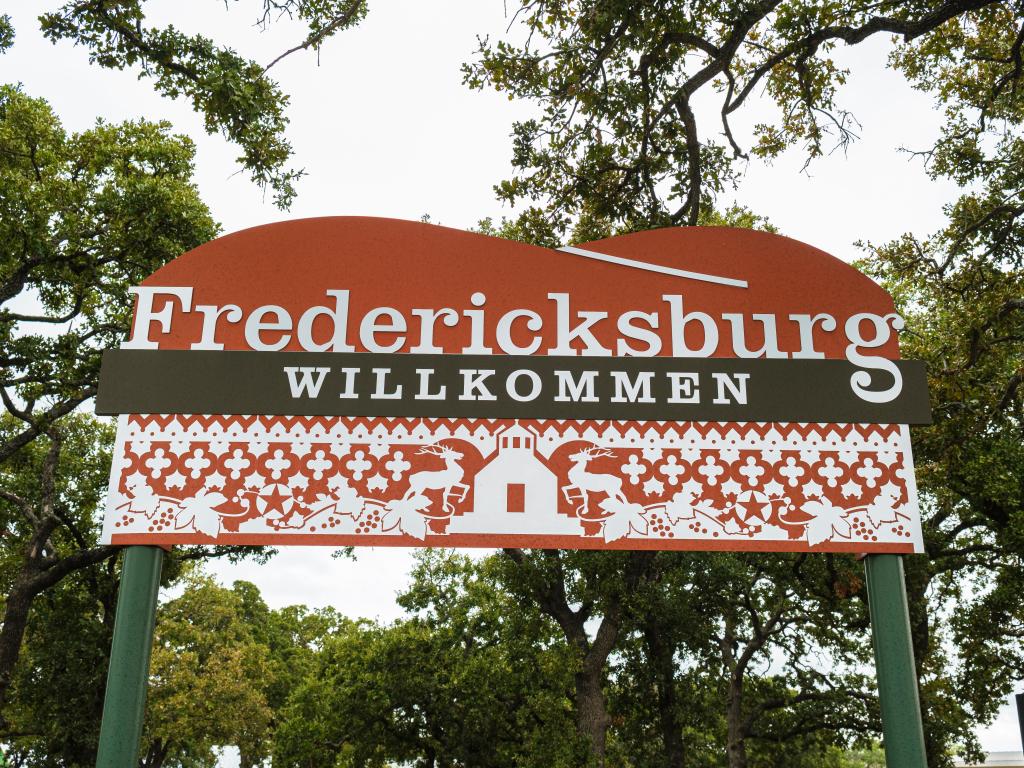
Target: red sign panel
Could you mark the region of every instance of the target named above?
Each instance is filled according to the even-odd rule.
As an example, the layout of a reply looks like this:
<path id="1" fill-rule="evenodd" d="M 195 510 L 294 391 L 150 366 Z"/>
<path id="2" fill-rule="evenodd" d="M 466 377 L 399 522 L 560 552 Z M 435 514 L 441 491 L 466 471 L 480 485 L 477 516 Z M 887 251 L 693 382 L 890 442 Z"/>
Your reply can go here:
<path id="1" fill-rule="evenodd" d="M 105 360 L 98 410 L 120 414 L 104 539 L 115 544 L 148 543 L 505 546 L 910 552 L 922 548 L 907 424 L 927 418 L 920 367 L 899 360 L 896 332 L 902 325 L 887 293 L 852 267 L 808 245 L 770 234 L 722 228 L 666 229 L 628 235 L 557 251 L 419 223 L 367 218 L 323 218 L 269 225 L 229 235 L 188 252 L 139 286 L 132 338 Z"/>

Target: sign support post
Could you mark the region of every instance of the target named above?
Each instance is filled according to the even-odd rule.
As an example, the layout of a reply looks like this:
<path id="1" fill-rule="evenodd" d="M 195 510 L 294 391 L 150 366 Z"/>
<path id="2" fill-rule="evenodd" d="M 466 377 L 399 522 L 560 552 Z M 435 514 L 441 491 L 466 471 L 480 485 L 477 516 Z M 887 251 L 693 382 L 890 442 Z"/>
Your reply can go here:
<path id="1" fill-rule="evenodd" d="M 97 757 L 97 768 L 132 768 L 136 765 L 142 729 L 163 552 L 162 548 L 151 546 L 128 546 L 125 551 L 117 607 Z"/>
<path id="2" fill-rule="evenodd" d="M 887 768 L 926 768 L 927 764 L 906 593 L 902 557 L 894 554 L 868 554 L 864 560 L 882 721 Z"/>

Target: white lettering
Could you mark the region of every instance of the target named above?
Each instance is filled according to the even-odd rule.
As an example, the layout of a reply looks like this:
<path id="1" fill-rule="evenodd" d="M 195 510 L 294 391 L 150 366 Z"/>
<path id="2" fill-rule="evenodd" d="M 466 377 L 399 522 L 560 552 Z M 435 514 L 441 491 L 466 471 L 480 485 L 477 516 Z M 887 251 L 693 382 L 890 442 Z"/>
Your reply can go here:
<path id="1" fill-rule="evenodd" d="M 581 371 L 579 381 L 574 381 L 572 371 L 564 370 L 555 370 L 555 374 L 558 379 L 558 394 L 554 399 L 559 402 L 598 402 L 595 392 L 596 371 Z"/>
<path id="2" fill-rule="evenodd" d="M 717 394 L 712 403 L 717 404 L 730 404 L 735 403 L 743 405 L 747 405 L 747 381 L 751 375 L 745 373 L 731 374 L 713 371 L 712 375 L 717 385 Z M 731 394 L 732 400 L 726 396 L 726 389 Z"/>
<path id="3" fill-rule="evenodd" d="M 837 324 L 835 318 L 831 315 L 822 313 L 815 315 L 799 314 L 789 315 L 789 319 L 796 322 L 799 327 L 801 349 L 791 354 L 793 359 L 822 359 L 826 356 L 814 348 L 813 332 L 815 324 L 820 323 L 823 330 L 830 332 L 835 331 Z"/>
<path id="4" fill-rule="evenodd" d="M 330 367 L 284 367 L 288 379 L 292 398 L 298 398 L 304 394 L 308 397 L 317 398 Z"/>
<path id="5" fill-rule="evenodd" d="M 858 347 L 871 348 L 881 347 L 889 341 L 891 335 L 890 322 L 894 330 L 898 331 L 904 328 L 904 321 L 898 314 L 890 314 L 883 316 L 867 313 L 852 315 L 845 323 L 845 334 L 852 343 L 846 347 L 846 356 L 849 361 L 859 367 L 884 371 L 890 374 L 894 380 L 893 385 L 887 389 L 879 391 L 872 391 L 868 389 L 872 382 L 871 374 L 866 371 L 857 371 L 850 378 L 851 387 L 856 395 L 864 401 L 874 403 L 887 403 L 897 398 L 902 389 L 902 375 L 895 363 L 891 360 L 880 356 L 867 356 L 860 354 Z M 874 331 L 872 339 L 865 339 L 860 332 L 861 323 L 868 320 Z"/>
<path id="6" fill-rule="evenodd" d="M 506 380 L 506 391 L 511 398 L 519 402 L 528 402 L 537 398 L 541 391 L 542 387 L 542 383 L 539 375 L 534 371 L 527 369 L 518 369 L 509 374 Z M 527 377 L 531 383 L 531 388 L 528 394 L 524 395 L 520 395 L 518 391 L 517 382 L 523 376 Z"/>
<path id="7" fill-rule="evenodd" d="M 480 309 L 463 310 L 463 315 L 470 319 L 471 332 L 469 345 L 461 350 L 465 354 L 490 354 L 494 351 L 485 345 L 484 311 Z M 470 298 L 471 304 L 475 307 L 482 307 L 486 302 L 486 296 L 481 292 L 476 292 Z"/>
<path id="8" fill-rule="evenodd" d="M 221 315 L 226 314 L 228 323 L 236 323 L 240 321 L 243 314 L 241 309 L 237 305 L 229 304 L 222 307 L 211 305 L 196 305 L 195 310 L 203 314 L 202 332 L 200 341 L 191 344 L 189 349 L 198 350 L 224 350 L 224 344 L 215 341 L 216 327 L 217 321 Z"/>
<path id="9" fill-rule="evenodd" d="M 256 351 L 279 351 L 287 345 L 291 338 L 289 333 L 283 333 L 276 342 L 269 343 L 263 341 L 262 335 L 263 331 L 290 331 L 292 326 L 291 318 L 287 310 L 282 307 L 274 305 L 260 306 L 252 312 L 246 320 L 244 333 L 246 341 L 250 348 Z M 264 317 L 271 314 L 275 316 L 274 320 L 265 322 Z"/>
<path id="10" fill-rule="evenodd" d="M 344 377 L 344 385 L 343 389 L 339 394 L 339 398 L 348 399 L 354 399 L 358 398 L 358 394 L 355 390 L 355 378 L 360 369 L 355 367 L 346 367 L 339 369 Z"/>
<path id="11" fill-rule="evenodd" d="M 539 334 L 535 335 L 526 348 L 516 345 L 512 338 L 512 330 L 514 322 L 520 318 L 527 318 L 526 326 L 529 331 L 539 332 L 543 325 L 543 321 L 537 313 L 530 310 L 517 309 L 509 312 L 502 316 L 497 325 L 496 336 L 498 345 L 506 354 L 515 355 L 530 355 L 535 353 L 542 343 Z"/>
<path id="12" fill-rule="evenodd" d="M 390 344 L 380 344 L 376 337 L 376 333 L 404 333 L 407 329 L 405 317 L 396 309 L 389 307 L 378 307 L 368 312 L 363 318 L 360 324 L 360 340 L 363 347 L 369 352 L 382 353 L 395 353 L 405 344 L 405 336 L 399 336 Z M 386 315 L 388 321 L 380 322 Z"/>
<path id="13" fill-rule="evenodd" d="M 761 357 L 774 358 L 787 358 L 789 355 L 778 348 L 776 321 L 774 314 L 754 314 L 750 316 L 754 320 L 759 320 L 763 326 L 764 342 L 760 349 L 752 351 L 747 348 L 745 338 L 744 315 L 736 313 L 726 313 L 721 316 L 730 322 L 732 327 L 732 343 L 735 356 L 739 358 L 757 358 Z"/>
<path id="14" fill-rule="evenodd" d="M 346 341 L 348 324 L 349 290 L 327 290 L 326 295 L 335 297 L 335 307 L 332 309 L 325 306 L 314 306 L 305 311 L 300 318 L 296 328 L 296 337 L 301 347 L 307 351 L 318 352 L 354 352 L 354 347 Z M 333 332 L 329 341 L 318 343 L 311 337 L 316 319 L 321 316 L 327 316 L 333 323 Z"/>
<path id="15" fill-rule="evenodd" d="M 661 337 L 653 331 L 659 327 L 659 318 L 657 313 L 647 313 L 636 311 L 628 311 L 619 316 L 616 327 L 623 336 L 646 344 L 646 349 L 638 349 L 623 339 L 619 339 L 617 343 L 617 356 L 654 356 L 660 354 L 662 343 Z M 635 319 L 645 322 L 650 328 L 641 328 L 632 323 Z"/>
<path id="16" fill-rule="evenodd" d="M 635 380 L 630 382 L 627 371 L 611 371 L 610 373 L 615 382 L 615 394 L 611 397 L 610 402 L 634 402 L 651 403 L 656 402 L 651 395 L 651 384 L 654 376 L 654 372 L 638 372 Z"/>
<path id="17" fill-rule="evenodd" d="M 410 349 L 410 353 L 419 354 L 439 354 L 444 352 L 443 348 L 436 345 L 433 338 L 435 322 L 441 317 L 445 326 L 452 327 L 456 326 L 459 320 L 458 313 L 452 308 L 443 308 L 439 310 L 421 309 L 411 309 L 411 314 L 420 318 L 420 343 Z"/>
<path id="18" fill-rule="evenodd" d="M 416 369 L 419 379 L 419 389 L 415 399 L 426 400 L 444 400 L 446 393 L 446 385 L 441 385 L 439 391 L 432 393 L 429 391 L 430 387 L 430 380 L 436 369 Z"/>
<path id="19" fill-rule="evenodd" d="M 371 395 L 371 399 L 401 399 L 403 387 L 400 384 L 395 386 L 395 389 L 390 392 L 385 391 L 387 378 L 391 371 L 391 368 L 373 368 L 372 370 L 375 376 L 375 389 Z"/>
<path id="20" fill-rule="evenodd" d="M 689 372 L 668 372 L 667 375 L 670 381 L 670 394 L 667 402 L 687 404 L 699 403 L 699 377 L 697 373 Z"/>
<path id="21" fill-rule="evenodd" d="M 462 369 L 460 372 L 463 378 L 463 390 L 459 397 L 460 400 L 480 400 L 491 401 L 496 400 L 496 396 L 491 393 L 483 383 L 486 378 L 494 374 L 495 370 L 486 370 Z M 474 392 L 479 393 L 474 396 Z"/>
<path id="22" fill-rule="evenodd" d="M 693 312 L 688 314 L 684 312 L 682 295 L 663 295 L 662 299 L 670 305 L 670 325 L 672 337 L 672 354 L 676 357 L 710 357 L 718 348 L 719 335 L 717 325 L 711 316 L 702 312 Z M 703 346 L 695 350 L 690 349 L 687 345 L 685 339 L 686 325 L 692 322 L 698 322 L 703 328 Z"/>
<path id="23" fill-rule="evenodd" d="M 546 296 L 556 303 L 557 321 L 557 345 L 547 351 L 549 355 L 556 355 L 611 356 L 612 352 L 599 343 L 590 329 L 594 324 L 608 317 L 608 312 L 578 311 L 577 315 L 583 321 L 574 327 L 570 327 L 570 316 L 569 293 L 550 293 Z M 585 345 L 581 353 L 572 347 L 572 342 L 578 338 Z"/>
<path id="24" fill-rule="evenodd" d="M 153 300 L 155 295 L 164 294 L 179 299 L 184 312 L 190 311 L 192 298 L 192 288 L 180 287 L 157 287 L 140 286 L 128 288 L 128 292 L 137 296 L 134 331 L 130 339 L 121 344 L 123 349 L 158 349 L 158 342 L 149 340 L 150 326 L 154 321 L 159 323 L 161 332 L 166 334 L 170 331 L 173 308 L 171 301 L 167 301 L 159 312 L 153 312 Z"/>

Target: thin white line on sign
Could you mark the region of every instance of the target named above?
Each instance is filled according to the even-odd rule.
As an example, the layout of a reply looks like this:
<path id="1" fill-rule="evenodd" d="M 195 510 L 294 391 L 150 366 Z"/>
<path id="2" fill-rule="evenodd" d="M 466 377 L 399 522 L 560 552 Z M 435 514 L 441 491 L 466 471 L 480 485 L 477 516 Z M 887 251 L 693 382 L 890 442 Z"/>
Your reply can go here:
<path id="1" fill-rule="evenodd" d="M 748 281 L 705 274 L 672 268 L 627 258 L 619 257 L 583 249 L 573 246 L 564 246 L 556 249 L 563 252 L 620 265 L 678 277 L 735 287 L 748 288 Z"/>

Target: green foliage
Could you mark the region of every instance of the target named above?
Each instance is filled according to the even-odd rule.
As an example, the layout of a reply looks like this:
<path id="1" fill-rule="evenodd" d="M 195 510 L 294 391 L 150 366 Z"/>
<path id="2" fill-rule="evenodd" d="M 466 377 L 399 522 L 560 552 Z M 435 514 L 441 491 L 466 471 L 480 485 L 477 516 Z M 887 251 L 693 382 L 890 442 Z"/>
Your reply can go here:
<path id="1" fill-rule="evenodd" d="M 68 3 L 57 11 L 41 15 L 42 32 L 52 41 L 69 40 L 88 48 L 91 62 L 108 69 L 141 68 L 140 77 L 151 78 L 157 91 L 171 98 L 183 97 L 189 99 L 195 111 L 203 115 L 208 133 L 222 133 L 243 150 L 238 160 L 260 186 L 274 190 L 276 204 L 287 209 L 295 194 L 294 182 L 304 173 L 287 167 L 293 149 L 285 137 L 288 97 L 266 72 L 284 56 L 295 51 L 310 48 L 318 51 L 324 40 L 339 31 L 357 24 L 367 14 L 366 0 L 264 0 L 261 26 L 284 16 L 297 17 L 309 27 L 305 40 L 264 67 L 203 35 L 188 35 L 170 25 L 162 28 L 146 26 L 145 0 L 125 2 Z"/>
<path id="2" fill-rule="evenodd" d="M 1005 115 L 1004 102 L 1019 98 L 1015 84 L 1020 78 L 1019 9 L 1010 2 L 826 2 L 698 3 L 671 2 L 639 4 L 621 0 L 575 0 L 567 4 L 538 0 L 518 4 L 509 35 L 499 41 L 482 40 L 475 60 L 463 66 L 464 81 L 472 88 L 492 88 L 536 104 L 537 116 L 514 124 L 512 160 L 516 175 L 495 187 L 500 199 L 534 205 L 558 232 L 589 219 L 608 222 L 613 229 L 627 231 L 677 224 L 695 224 L 723 191 L 738 183 L 743 164 L 752 156 L 768 161 L 790 147 L 800 147 L 808 162 L 855 139 L 856 119 L 840 106 L 840 92 L 848 74 L 830 56 L 839 43 L 855 45 L 877 35 L 898 35 L 892 65 L 902 67 L 917 84 L 951 103 L 948 158 L 968 156 L 971 132 L 958 142 L 957 124 L 979 109 L 990 122 Z M 733 133 L 732 120 L 761 95 L 775 107 L 774 119 L 754 126 L 751 148 Z M 714 99 L 718 114 L 694 107 L 704 99 Z"/>
<path id="3" fill-rule="evenodd" d="M 107 669 L 107 658 L 112 638 L 116 584 L 112 560 L 109 565 L 77 572 L 37 598 L 27 631 L 7 714 L 10 735 L 3 737 L 9 762 L 48 768 L 63 768 L 67 766 L 88 766 L 94 763 Z"/>
<path id="4" fill-rule="evenodd" d="M 85 414 L 75 413 L 61 420 L 60 437 L 63 447 L 54 476 L 54 512 L 63 522 L 48 539 L 52 554 L 58 557 L 95 545 L 99 531 L 96 523 L 109 475 L 109 453 L 113 440 L 113 427 Z M 38 498 L 43 495 L 43 467 L 52 446 L 52 438 L 35 441 L 0 465 L 0 489 L 27 499 Z M 22 509 L 10 500 L 0 498 L 0 525 L 5 533 L 4 546 L 0 548 L 0 591 L 7 595 L 20 572 L 24 548 L 35 532 L 35 522 L 24 515 Z M 20 431 L 21 423 L 6 413 L 0 416 L 0 441 Z"/>
<path id="5" fill-rule="evenodd" d="M 0 86 L 0 358 L 3 364 L 0 380 L 8 410 L 26 422 L 24 441 L 45 430 L 46 425 L 95 393 L 101 350 L 118 345 L 128 328 L 132 305 L 127 291 L 169 260 L 215 236 L 218 230 L 191 181 L 194 147 L 188 139 L 170 134 L 169 124 L 140 121 L 112 125 L 102 124 L 82 133 L 67 135 L 45 101 L 28 97 L 13 86 Z M 3 446 L 0 458 L 17 447 L 18 437 Z"/>
<path id="6" fill-rule="evenodd" d="M 246 759 L 246 766 L 261 763 L 273 716 L 265 692 L 271 673 L 270 650 L 266 642 L 259 642 L 254 625 L 247 620 L 242 595 L 201 578 L 188 579 L 182 596 L 166 603 L 159 610 L 150 674 L 151 678 L 142 748 L 148 765 L 184 766 L 216 766 L 215 746 L 236 744 Z"/>
<path id="7" fill-rule="evenodd" d="M 924 675 L 923 692 L 933 753 L 945 753 L 950 742 L 968 744 L 970 757 L 980 756 L 970 724 L 994 718 L 998 703 L 1024 673 L 1024 655 L 1020 641 L 1023 618 L 1019 597 L 1024 541 L 1024 369 L 1024 278 L 1017 220 L 1001 223 L 1008 233 L 1005 238 L 992 234 L 974 238 L 977 213 L 962 215 L 964 209 L 1001 210 L 1001 195 L 983 202 L 970 193 L 951 206 L 950 226 L 925 241 L 909 236 L 871 251 L 875 259 L 865 265 L 891 288 L 908 325 L 902 353 L 927 362 L 934 425 L 913 430 L 918 482 L 924 508 L 924 533 L 929 560 L 911 563 L 908 572 L 918 635 L 917 652 Z M 956 658 L 950 656 L 949 645 L 956 647 Z"/>
<path id="8" fill-rule="evenodd" d="M 349 623 L 326 643 L 314 673 L 294 691 L 284 710 L 274 752 L 274 765 L 288 766 L 392 765 L 577 766 L 583 756 L 573 738 L 566 690 L 569 672 L 561 651 L 544 648 L 551 635 L 540 617 L 516 605 L 511 597 L 495 586 L 493 559 L 477 565 L 467 559 L 444 553 L 425 553 L 420 559 L 411 589 L 400 601 L 417 615 L 384 627 L 366 623 Z"/>
<path id="9" fill-rule="evenodd" d="M 0 17 L 0 55 L 12 46 L 14 41 L 14 29 L 9 15 L 3 13 Z"/>
<path id="10" fill-rule="evenodd" d="M 225 745 L 238 748 L 243 768 L 258 766 L 269 756 L 277 721 L 276 713 L 298 683 L 309 679 L 326 638 L 343 624 L 332 611 L 311 611 L 297 604 L 278 611 L 269 609 L 252 583 L 236 582 L 231 589 L 221 587 L 191 567 L 180 579 L 181 594 L 159 606 L 140 766 L 144 768 L 213 768 L 217 763 L 216 749 Z M 10 756 L 39 767 L 92 766 L 94 762 L 116 599 L 117 573 L 111 564 L 76 573 L 39 597 L 28 631 L 9 718 L 12 735 L 4 738 Z"/>
<path id="11" fill-rule="evenodd" d="M 6 534 L 0 547 L 0 582 L 5 597 L 0 645 L 0 706 L 0 731 L 17 740 L 17 749 L 70 765 L 89 763 L 99 710 L 94 706 L 109 644 L 109 621 L 116 596 L 115 548 L 98 545 L 99 508 L 108 477 L 112 427 L 75 410 L 95 393 L 101 350 L 118 345 L 128 330 L 132 303 L 127 291 L 169 260 L 215 236 L 218 230 L 191 181 L 194 148 L 189 140 L 171 133 L 168 124 L 134 121 L 68 134 L 44 101 L 29 97 L 13 86 L 0 86 L 0 389 L 6 412 L 0 420 L 0 513 Z M 252 549 L 222 547 L 193 550 L 168 558 L 164 580 L 176 578 L 184 561 L 211 556 L 252 554 Z M 80 675 L 67 672 L 70 658 L 87 665 Z M 86 702 L 71 715 L 55 717 L 73 702 Z M 27 659 L 18 659 L 24 635 L 28 646 Z M 75 626 L 75 638 L 64 638 L 62 632 Z"/>
<path id="12" fill-rule="evenodd" d="M 992 719 L 1000 699 L 1010 691 L 1010 681 L 1024 676 L 1024 655 L 1020 641 L 1024 616 L 1019 599 L 1024 539 L 1024 286 L 1024 204 L 1024 136 L 1024 90 L 1020 86 L 1024 25 L 1019 14 L 997 4 L 980 11 L 972 24 L 950 25 L 945 36 L 927 38 L 893 57 L 918 87 L 935 93 L 947 112 L 947 128 L 928 155 L 929 171 L 968 186 L 947 209 L 947 225 L 926 239 L 909 234 L 883 246 L 866 246 L 872 258 L 863 265 L 892 291 L 909 327 L 902 344 L 905 355 L 927 361 L 935 424 L 913 431 L 918 481 L 927 512 L 924 531 L 929 558 L 910 570 L 931 753 L 945 759 L 949 742 L 963 742 L 971 759 L 981 757 L 970 723 Z"/>
<path id="13" fill-rule="evenodd" d="M 5 711 L 9 732 L 18 735 L 8 742 L 16 754 L 32 757 L 32 765 L 49 766 L 86 763 L 93 755 L 112 628 L 113 580 L 110 568 L 94 565 L 48 591 L 36 601 L 25 635 L 25 649 L 18 663 L 12 685 L 11 706 Z M 63 521 L 48 538 L 51 559 L 56 561 L 96 546 L 98 531 L 95 521 L 107 482 L 109 449 L 114 435 L 111 427 L 83 414 L 73 414 L 61 420 L 60 434 L 63 447 L 55 474 L 54 511 Z M 0 501 L 0 522 L 7 534 L 0 550 L 0 588 L 6 597 L 23 574 L 24 552 L 36 531 L 35 522 L 26 518 L 16 505 L 4 500 Z M 24 498 L 40 498 L 42 471 L 51 447 L 49 440 L 36 440 L 0 465 L 0 488 Z M 0 432 L 5 438 L 21 425 L 6 413 L 0 420 Z"/>

